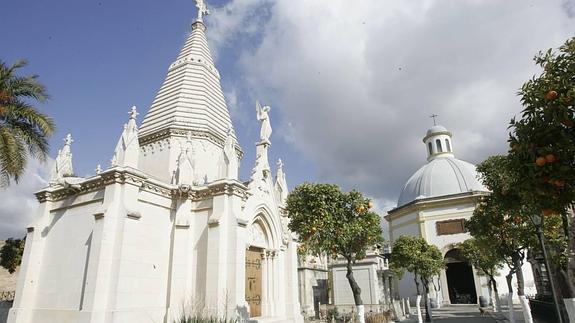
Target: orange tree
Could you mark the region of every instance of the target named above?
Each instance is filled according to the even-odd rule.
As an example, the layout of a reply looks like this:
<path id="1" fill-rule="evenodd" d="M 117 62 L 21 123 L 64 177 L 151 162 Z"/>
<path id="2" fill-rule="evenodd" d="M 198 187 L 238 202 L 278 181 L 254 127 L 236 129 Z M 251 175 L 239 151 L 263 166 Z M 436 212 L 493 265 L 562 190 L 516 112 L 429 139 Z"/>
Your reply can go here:
<path id="1" fill-rule="evenodd" d="M 546 223 L 549 217 L 556 215 L 561 219 L 563 232 L 555 234 L 558 241 L 554 244 L 566 246 L 553 251 L 562 253 L 564 257 L 555 257 L 566 261 L 555 262 L 556 268 L 560 275 L 563 296 L 567 298 L 575 298 L 575 290 L 572 283 L 573 279 L 572 271 L 573 263 L 572 254 L 575 244 L 571 236 L 573 228 L 573 217 L 568 212 L 575 200 L 575 38 L 570 38 L 556 51 L 551 50 L 537 54 L 534 61 L 542 68 L 541 72 L 523 85 L 519 93 L 523 107 L 521 118 L 511 120 L 509 141 L 510 145 L 509 158 L 511 166 L 520 175 L 515 184 L 522 201 L 531 201 L 537 212 L 542 215 L 542 223 Z"/>
<path id="2" fill-rule="evenodd" d="M 353 275 L 352 267 L 355 262 L 365 257 L 367 251 L 383 240 L 379 214 L 371 211 L 372 202 L 358 191 L 342 192 L 338 186 L 329 184 L 321 184 L 305 183 L 296 187 L 288 196 L 286 204 L 286 209 L 290 218 L 289 229 L 298 234 L 300 243 L 299 250 L 300 254 L 329 255 L 334 258 L 341 256 L 346 260 L 347 266 L 346 276 L 352 290 L 356 306 L 364 305 L 361 298 L 361 290 Z"/>
<path id="3" fill-rule="evenodd" d="M 423 286 L 424 304 L 426 311 L 425 322 L 432 322 L 432 317 L 430 307 L 430 303 L 428 299 L 429 295 L 429 284 L 432 277 L 438 275 L 444 267 L 443 256 L 437 246 L 428 244 L 424 238 L 411 236 L 400 236 L 394 243 L 392 249 L 390 266 L 392 271 L 400 278 L 405 270 L 414 274 L 414 279 L 417 295 L 421 296 L 419 285 L 420 280 Z M 419 304 L 415 305 L 419 308 Z"/>

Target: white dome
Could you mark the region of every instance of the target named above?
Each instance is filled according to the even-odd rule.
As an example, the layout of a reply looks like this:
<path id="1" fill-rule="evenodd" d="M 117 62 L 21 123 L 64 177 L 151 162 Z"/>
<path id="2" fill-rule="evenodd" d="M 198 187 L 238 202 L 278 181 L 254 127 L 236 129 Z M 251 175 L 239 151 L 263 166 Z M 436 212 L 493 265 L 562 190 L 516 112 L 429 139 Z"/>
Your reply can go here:
<path id="1" fill-rule="evenodd" d="M 426 137 L 438 133 L 449 133 L 449 131 L 444 127 L 440 125 L 435 125 L 429 129 L 428 130 L 426 134 Z"/>
<path id="2" fill-rule="evenodd" d="M 476 168 L 473 164 L 451 157 L 439 157 L 430 161 L 413 174 L 404 187 L 400 195 L 398 202 L 398 207 L 402 206 L 417 199 L 443 196 L 474 191 L 489 191 L 478 181 L 477 176 Z"/>

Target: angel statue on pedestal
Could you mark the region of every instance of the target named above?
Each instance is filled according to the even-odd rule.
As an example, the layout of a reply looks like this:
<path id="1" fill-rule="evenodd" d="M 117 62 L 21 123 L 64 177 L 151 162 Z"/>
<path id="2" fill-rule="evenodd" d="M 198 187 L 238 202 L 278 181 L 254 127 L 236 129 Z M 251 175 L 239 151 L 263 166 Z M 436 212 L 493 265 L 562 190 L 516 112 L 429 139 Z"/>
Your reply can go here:
<path id="1" fill-rule="evenodd" d="M 272 129 L 268 113 L 270 110 L 270 106 L 263 106 L 263 108 L 259 102 L 260 101 L 256 101 L 256 105 L 257 119 L 262 122 L 260 134 L 260 142 L 270 143 L 269 139 L 272 133 Z"/>

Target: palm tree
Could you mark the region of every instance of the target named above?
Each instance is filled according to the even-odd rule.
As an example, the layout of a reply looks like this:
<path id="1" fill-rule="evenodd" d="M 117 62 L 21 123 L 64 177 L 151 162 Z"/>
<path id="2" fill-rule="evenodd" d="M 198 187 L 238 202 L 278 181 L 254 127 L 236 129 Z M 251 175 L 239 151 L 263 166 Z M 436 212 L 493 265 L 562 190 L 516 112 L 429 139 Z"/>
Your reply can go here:
<path id="1" fill-rule="evenodd" d="M 37 81 L 37 75 L 19 76 L 15 74 L 16 70 L 27 65 L 25 60 L 18 61 L 10 66 L 0 60 L 0 188 L 9 185 L 11 180 L 17 183 L 25 169 L 28 157 L 32 157 L 44 161 L 49 150 L 48 137 L 53 133 L 55 128 L 53 120 L 36 109 L 34 105 L 34 101 L 42 103 L 46 101 L 48 97 L 45 87 Z"/>

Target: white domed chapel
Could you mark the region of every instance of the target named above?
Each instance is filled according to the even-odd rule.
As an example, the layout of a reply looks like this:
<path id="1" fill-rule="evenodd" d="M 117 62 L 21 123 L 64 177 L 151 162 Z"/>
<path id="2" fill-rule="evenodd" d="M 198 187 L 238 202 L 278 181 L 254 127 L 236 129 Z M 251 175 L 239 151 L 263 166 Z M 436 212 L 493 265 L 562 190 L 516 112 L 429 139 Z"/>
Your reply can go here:
<path id="1" fill-rule="evenodd" d="M 389 223 L 389 231 L 391 243 L 403 235 L 423 237 L 428 243 L 437 246 L 444 257 L 446 267 L 435 280 L 436 287 L 430 286 L 430 297 L 436 299 L 438 304 L 476 304 L 480 296 L 490 297 L 486 279 L 478 275 L 476 270 L 458 255 L 456 244 L 465 241 L 471 237 L 465 228 L 464 221 L 472 216 L 476 205 L 481 197 L 490 193 L 480 182 L 474 165 L 456 158 L 451 132 L 441 125 L 434 125 L 427 132 L 423 140 L 427 154 L 427 163 L 417 170 L 407 181 L 402 190 L 396 207 L 388 212 L 386 219 Z M 412 274 L 408 273 L 400 280 L 396 281 L 396 290 L 402 298 L 415 296 L 416 292 Z M 529 266 L 524 264 L 526 287 L 534 284 Z M 503 276 L 498 278 L 499 293 L 505 293 L 506 289 Z"/>

